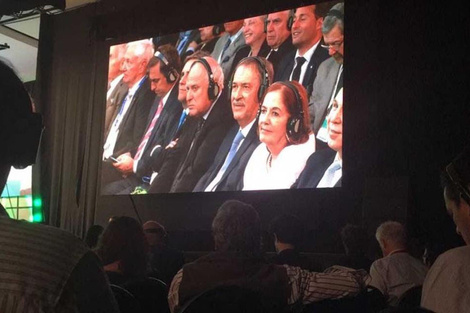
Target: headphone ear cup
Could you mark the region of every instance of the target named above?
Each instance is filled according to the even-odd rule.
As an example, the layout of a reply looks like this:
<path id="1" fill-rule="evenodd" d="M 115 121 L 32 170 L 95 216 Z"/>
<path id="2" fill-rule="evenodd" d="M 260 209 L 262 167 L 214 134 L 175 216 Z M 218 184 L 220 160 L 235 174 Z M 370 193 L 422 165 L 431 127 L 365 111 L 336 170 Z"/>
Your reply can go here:
<path id="1" fill-rule="evenodd" d="M 266 19 L 264 23 L 264 33 L 267 33 L 268 20 Z"/>
<path id="2" fill-rule="evenodd" d="M 288 137 L 294 140 L 297 140 L 297 138 L 300 133 L 302 121 L 299 117 L 291 117 L 288 122 L 287 127 L 287 131 Z"/>
<path id="3" fill-rule="evenodd" d="M 177 77 L 175 74 L 174 70 L 172 70 L 168 73 L 168 77 L 167 77 L 169 82 L 172 83 L 174 83 L 176 81 Z"/>
<path id="4" fill-rule="evenodd" d="M 294 18 L 292 14 L 290 14 L 290 15 L 287 22 L 287 28 L 290 32 L 291 31 L 293 23 L 293 20 Z"/>

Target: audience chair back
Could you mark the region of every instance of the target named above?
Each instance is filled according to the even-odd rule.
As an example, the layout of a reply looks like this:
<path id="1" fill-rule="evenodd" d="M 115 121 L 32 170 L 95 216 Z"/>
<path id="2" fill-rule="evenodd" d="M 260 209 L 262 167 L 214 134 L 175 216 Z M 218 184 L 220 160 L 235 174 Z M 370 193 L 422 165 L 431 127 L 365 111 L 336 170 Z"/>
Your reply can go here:
<path id="1" fill-rule="evenodd" d="M 118 302 L 119 309 L 121 313 L 132 313 L 141 312 L 141 308 L 139 303 L 138 301 L 129 291 L 122 287 L 114 284 L 110 284 L 111 289 L 115 297 L 117 304 Z"/>
<path id="2" fill-rule="evenodd" d="M 165 313 L 169 312 L 169 307 L 167 298 L 168 294 L 168 289 L 166 284 L 162 281 L 152 277 L 150 277 L 142 281 L 135 281 L 124 284 L 123 287 L 131 293 L 137 300 L 140 304 L 141 312 L 146 313 L 154 312 Z"/>
<path id="3" fill-rule="evenodd" d="M 418 307 L 420 306 L 422 290 L 422 286 L 416 286 L 407 290 L 400 298 L 398 302 L 398 307 L 404 307 L 413 308 Z"/>
<path id="4" fill-rule="evenodd" d="M 387 307 L 386 300 L 382 293 L 377 289 L 373 287 L 368 287 L 356 296 L 337 299 L 328 299 L 306 305 L 303 309 L 301 313 L 348 313 L 352 312 L 371 313 L 375 313 Z"/>
<path id="5" fill-rule="evenodd" d="M 241 312 L 246 313 L 260 313 L 265 312 L 262 305 L 259 295 L 253 291 L 237 286 L 219 286 L 202 293 L 194 297 L 185 304 L 179 309 L 178 313 L 198 313 L 202 312 L 207 313 L 217 313 L 221 312 L 228 313 L 237 313 Z"/>

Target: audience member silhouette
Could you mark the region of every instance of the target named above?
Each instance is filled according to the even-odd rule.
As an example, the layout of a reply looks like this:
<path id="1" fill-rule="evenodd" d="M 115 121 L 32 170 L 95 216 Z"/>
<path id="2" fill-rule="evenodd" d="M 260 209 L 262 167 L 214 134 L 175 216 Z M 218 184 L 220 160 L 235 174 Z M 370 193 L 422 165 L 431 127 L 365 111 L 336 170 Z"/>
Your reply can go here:
<path id="1" fill-rule="evenodd" d="M 454 221 L 457 233 L 464 239 L 466 246 L 455 248 L 448 251 L 439 256 L 429 271 L 423 286 L 422 293 L 421 305 L 426 308 L 439 312 L 454 313 L 459 312 L 467 312 L 470 307 L 470 277 L 468 268 L 470 263 L 470 151 L 468 146 L 463 152 L 454 159 L 451 163 L 447 165 L 445 170 L 441 175 L 441 180 L 444 191 L 444 198 L 447 211 Z"/>
<path id="2" fill-rule="evenodd" d="M 97 249 L 97 253 L 101 259 L 111 284 L 122 285 L 128 282 L 142 280 L 146 278 L 148 249 L 148 244 L 141 225 L 133 218 L 125 216 L 121 216 L 112 218 L 103 233 Z"/>
<path id="3" fill-rule="evenodd" d="M 410 255 L 407 251 L 407 239 L 405 227 L 397 221 L 388 221 L 381 224 L 377 229 L 376 234 L 376 238 L 379 243 L 383 254 L 383 258 L 376 260 L 372 265 L 370 269 L 370 273 L 372 280 L 370 285 L 379 289 L 387 299 L 389 305 L 393 306 L 397 305 L 400 297 L 409 289 L 413 287 L 422 285 L 427 272 L 427 267 L 419 260 Z"/>
<path id="4" fill-rule="evenodd" d="M 161 280 L 169 285 L 177 271 L 182 268 L 184 261 L 184 256 L 182 252 L 168 246 L 168 235 L 164 227 L 156 221 L 148 221 L 143 224 L 143 229 L 150 248 L 149 261 L 151 274 L 150 275 Z"/>
<path id="5" fill-rule="evenodd" d="M 88 248 L 83 241 L 69 233 L 56 228 L 10 219 L 0 203 L 0 312 L 118 312 L 118 308 L 98 258 Z M 3 145 L 0 149 L 0 191 L 4 188 L 11 166 L 23 168 L 34 163 L 39 145 L 39 140 L 42 129 L 42 121 L 39 114 L 33 113 L 31 99 L 23 84 L 12 69 L 0 60 L 0 141 Z"/>
<path id="6" fill-rule="evenodd" d="M 169 303 L 171 311 L 175 312 L 179 307 L 197 295 L 218 286 L 225 285 L 232 285 L 250 289 L 256 292 L 260 295 L 263 308 L 272 312 L 283 311 L 288 304 L 301 303 L 305 304 L 325 299 L 338 298 L 359 293 L 367 282 L 369 278 L 365 271 L 358 271 L 342 267 L 333 267 L 322 273 L 311 272 L 295 267 L 283 265 L 266 264 L 261 256 L 261 225 L 259 215 L 251 205 L 235 200 L 228 200 L 220 207 L 212 223 L 212 229 L 216 251 L 185 265 L 177 274 L 172 282 L 169 293 Z"/>
<path id="7" fill-rule="evenodd" d="M 99 240 L 100 237 L 104 230 L 104 229 L 105 228 L 100 225 L 92 225 L 87 231 L 85 238 L 85 242 L 91 250 L 97 247 Z"/>
<path id="8" fill-rule="evenodd" d="M 352 268 L 359 269 L 363 269 L 368 270 L 373 262 L 366 255 L 368 247 L 368 240 L 367 235 L 364 229 L 360 226 L 351 224 L 348 224 L 342 228 L 341 233 L 341 238 L 345 253 L 347 257 L 345 265 Z"/>
<path id="9" fill-rule="evenodd" d="M 300 248 L 304 239 L 305 233 L 305 228 L 301 220 L 297 216 L 289 214 L 284 214 L 272 219 L 270 227 L 270 231 L 273 236 L 276 254 L 271 261 L 276 264 L 282 265 L 283 264 L 300 267 L 307 270 L 320 271 L 321 269 L 320 265 L 315 265 L 305 256 L 300 253 Z"/>

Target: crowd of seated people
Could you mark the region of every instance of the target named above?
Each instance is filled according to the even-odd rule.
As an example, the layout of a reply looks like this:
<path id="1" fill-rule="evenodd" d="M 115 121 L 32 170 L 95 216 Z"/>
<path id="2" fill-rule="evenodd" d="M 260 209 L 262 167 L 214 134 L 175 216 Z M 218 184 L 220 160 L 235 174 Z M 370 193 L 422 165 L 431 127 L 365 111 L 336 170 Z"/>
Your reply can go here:
<path id="1" fill-rule="evenodd" d="M 344 2 L 331 1 L 224 23 L 181 32 L 174 37 L 147 39 L 114 46 L 110 50 L 102 171 L 102 194 L 110 194 L 256 190 L 331 187 L 340 186 L 342 173 L 342 129 L 344 30 Z"/>
<path id="2" fill-rule="evenodd" d="M 261 222 L 256 209 L 250 205 L 236 200 L 229 200 L 220 207 L 213 220 L 212 229 L 216 250 L 182 266 L 173 277 L 174 269 L 166 277 L 171 283 L 168 290 L 164 289 L 168 297 L 167 307 L 173 312 L 186 307 L 200 295 L 226 285 L 234 287 L 233 292 L 241 288 L 248 291 L 237 294 L 248 297 L 267 311 L 284 311 L 287 306 L 296 304 L 307 305 L 318 302 L 361 299 L 370 286 L 381 292 L 391 306 L 399 306 L 388 310 L 395 312 L 431 310 L 437 312 L 466 312 L 470 306 L 468 265 L 470 238 L 470 151 L 466 150 L 447 166 L 442 176 L 442 181 L 447 212 L 452 216 L 457 230 L 467 245 L 444 252 L 434 261 L 430 269 L 407 253 L 406 233 L 402 224 L 390 220 L 378 226 L 376 236 L 384 257 L 375 261 L 369 271 L 341 266 L 334 266 L 320 272 L 309 271 L 295 266 L 274 264 L 265 261 L 261 247 Z M 0 312 L 118 312 L 118 307 L 109 284 L 127 286 L 133 282 L 145 280 L 151 275 L 148 255 L 150 246 L 159 245 L 152 242 L 151 234 L 165 233 L 157 222 L 151 221 L 143 226 L 133 218 L 121 216 L 111 218 L 102 233 L 95 253 L 82 241 L 67 232 L 51 227 L 10 219 L 4 208 L 0 205 Z M 25 166 L 33 164 L 39 141 L 26 139 L 39 138 L 42 126 L 39 116 L 32 112 L 31 99 L 12 69 L 0 61 L 0 90 L 5 99 L 0 102 L 2 110 L 1 120 L 6 140 L 13 148 L 0 153 L 0 188 L 4 186 L 11 166 Z M 200 76 L 207 75 L 208 69 L 217 67 L 215 60 L 209 58 L 205 61 L 196 58 L 197 71 L 189 71 L 186 83 L 189 100 L 199 95 L 197 86 Z M 411 289 L 423 308 L 400 307 L 401 302 Z M 273 227 L 279 252 L 290 245 L 280 228 Z M 259 64 L 244 64 L 237 81 L 241 81 L 247 68 L 259 74 Z M 189 115 L 204 109 L 193 105 L 188 101 Z M 136 82 L 138 87 L 143 81 L 124 74 L 122 79 Z M 135 55 L 145 54 L 145 46 L 134 46 Z M 21 147 L 10 140 L 26 134 Z M 141 68 L 142 64 L 129 60 L 129 65 Z M 157 88 L 159 81 L 157 74 L 151 82 Z M 26 128 L 13 127 L 26 121 Z M 414 287 L 422 287 L 422 294 L 415 292 Z M 262 98 L 257 92 L 255 98 L 260 103 Z M 235 90 L 240 87 L 237 83 L 232 86 Z M 333 302 L 323 307 L 334 306 Z M 214 96 L 220 92 L 213 90 Z"/>

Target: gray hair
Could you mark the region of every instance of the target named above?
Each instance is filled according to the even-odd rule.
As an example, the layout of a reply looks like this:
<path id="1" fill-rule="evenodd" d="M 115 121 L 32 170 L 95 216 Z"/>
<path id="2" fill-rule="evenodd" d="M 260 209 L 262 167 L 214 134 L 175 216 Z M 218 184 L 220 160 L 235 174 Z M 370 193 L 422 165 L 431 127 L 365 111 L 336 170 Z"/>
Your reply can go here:
<path id="1" fill-rule="evenodd" d="M 322 29 L 322 33 L 324 34 L 328 34 L 337 24 L 340 29 L 343 34 L 344 34 L 344 2 L 342 2 L 337 4 L 332 7 L 327 15 L 324 19 Z M 333 10 L 338 11 L 342 13 L 342 18 L 341 18 L 335 14 L 330 14 Z"/>
<path id="2" fill-rule="evenodd" d="M 382 241 L 390 241 L 395 243 L 400 244 L 405 246 L 407 239 L 405 227 L 401 223 L 394 221 L 388 221 L 383 223 L 377 228 L 376 233 L 376 239 L 382 247 Z"/>

